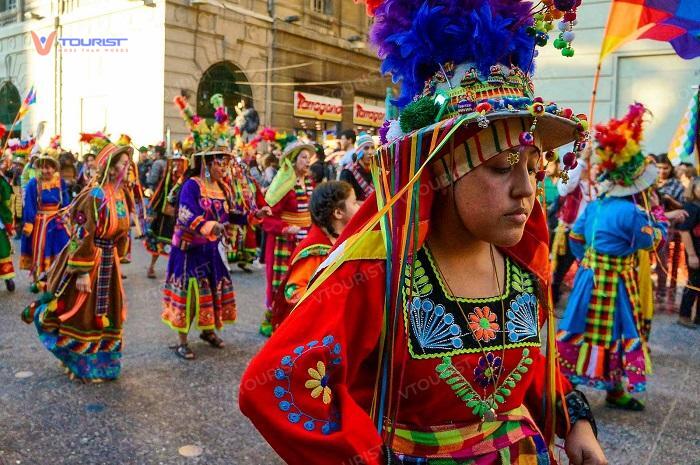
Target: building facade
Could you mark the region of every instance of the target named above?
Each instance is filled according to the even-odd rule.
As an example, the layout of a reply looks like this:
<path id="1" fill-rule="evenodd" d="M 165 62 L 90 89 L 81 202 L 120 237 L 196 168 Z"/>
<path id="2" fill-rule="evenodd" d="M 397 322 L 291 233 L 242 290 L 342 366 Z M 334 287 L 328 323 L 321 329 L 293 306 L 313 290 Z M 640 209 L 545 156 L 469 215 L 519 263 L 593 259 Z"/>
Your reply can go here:
<path id="1" fill-rule="evenodd" d="M 341 0 L 85 0 L 0 0 L 0 121 L 9 127 L 15 108 L 32 85 L 37 89 L 37 101 L 19 128 L 22 136 L 40 135 L 40 142 L 47 143 L 50 136 L 60 132 L 65 146 L 79 151 L 78 133 L 103 130 L 116 138 L 121 132 L 131 135 L 135 145 L 154 143 L 169 137 L 174 142 L 188 133 L 172 101 L 176 95 L 186 94 L 196 111 L 206 117 L 214 114 L 208 99 L 215 93 L 223 93 L 231 115 L 240 102 L 257 110 L 262 123 L 283 130 L 303 130 L 320 139 L 325 131 L 344 129 L 372 130 L 382 124 L 385 93 L 390 81 L 378 75 L 379 62 L 365 41 L 369 25 L 363 5 Z"/>
<path id="2" fill-rule="evenodd" d="M 614 116 L 620 117 L 627 113 L 627 106 L 637 101 L 642 102 L 651 112 L 647 126 L 644 149 L 647 153 L 663 153 L 667 151 L 669 144 L 693 94 L 700 83 L 700 59 L 684 60 L 677 56 L 668 43 L 649 40 L 631 41 L 603 60 L 595 107 L 594 122 L 603 122 Z M 574 30 L 576 35 L 573 45 L 576 55 L 572 58 L 565 58 L 550 45 L 541 50 L 537 62 L 535 85 L 543 97 L 572 108 L 578 113 L 588 113 L 593 85 L 593 81 L 610 6 L 610 0 L 585 0 L 578 13 L 578 23 Z M 550 44 L 557 36 L 551 32 Z"/>

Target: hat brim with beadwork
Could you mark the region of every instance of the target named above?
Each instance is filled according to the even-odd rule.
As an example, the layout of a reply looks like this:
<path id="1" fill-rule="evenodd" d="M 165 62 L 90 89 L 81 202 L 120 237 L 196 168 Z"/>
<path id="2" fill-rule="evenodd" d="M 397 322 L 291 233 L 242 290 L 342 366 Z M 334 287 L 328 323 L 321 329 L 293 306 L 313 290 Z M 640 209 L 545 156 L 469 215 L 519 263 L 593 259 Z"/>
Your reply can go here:
<path id="1" fill-rule="evenodd" d="M 601 182 L 598 189 L 600 194 L 612 197 L 627 197 L 644 191 L 655 185 L 659 174 L 658 169 L 654 164 L 647 164 L 641 174 L 633 180 L 631 185 L 622 185 L 609 181 Z"/>

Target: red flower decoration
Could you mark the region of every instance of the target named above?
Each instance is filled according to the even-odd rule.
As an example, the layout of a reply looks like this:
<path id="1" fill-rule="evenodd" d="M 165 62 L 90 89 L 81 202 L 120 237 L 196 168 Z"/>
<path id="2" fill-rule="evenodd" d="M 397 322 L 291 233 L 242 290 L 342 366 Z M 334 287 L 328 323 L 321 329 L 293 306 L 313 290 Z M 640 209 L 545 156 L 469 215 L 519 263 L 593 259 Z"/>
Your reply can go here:
<path id="1" fill-rule="evenodd" d="M 496 333 L 500 328 L 499 324 L 496 322 L 497 318 L 496 314 L 491 311 L 489 307 L 484 306 L 483 308 L 476 307 L 473 312 L 469 315 L 469 325 L 474 336 L 479 341 L 487 342 L 495 339 Z"/>

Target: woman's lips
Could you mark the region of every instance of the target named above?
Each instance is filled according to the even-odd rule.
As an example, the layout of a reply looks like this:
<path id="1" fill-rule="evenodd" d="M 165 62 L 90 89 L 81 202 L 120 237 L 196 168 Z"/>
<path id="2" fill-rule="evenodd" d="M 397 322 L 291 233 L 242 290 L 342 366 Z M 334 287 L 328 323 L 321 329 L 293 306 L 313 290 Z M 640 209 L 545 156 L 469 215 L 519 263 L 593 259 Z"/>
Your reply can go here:
<path id="1" fill-rule="evenodd" d="M 518 208 L 504 215 L 506 219 L 513 222 L 517 224 L 525 224 L 527 220 L 527 210 L 524 208 Z"/>

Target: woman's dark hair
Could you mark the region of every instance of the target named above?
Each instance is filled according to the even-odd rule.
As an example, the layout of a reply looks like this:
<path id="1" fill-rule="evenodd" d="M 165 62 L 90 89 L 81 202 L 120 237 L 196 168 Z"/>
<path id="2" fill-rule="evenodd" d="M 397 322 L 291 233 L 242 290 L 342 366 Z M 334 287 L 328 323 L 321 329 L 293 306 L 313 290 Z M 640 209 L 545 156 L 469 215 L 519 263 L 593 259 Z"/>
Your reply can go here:
<path id="1" fill-rule="evenodd" d="M 272 154 L 270 154 L 265 157 L 263 164 L 264 168 L 271 167 L 275 168 L 279 168 L 279 161 L 276 155 Z"/>
<path id="2" fill-rule="evenodd" d="M 352 186 L 344 181 L 330 181 L 319 184 L 313 191 L 310 202 L 310 210 L 313 223 L 324 229 L 332 236 L 337 238 L 339 234 L 334 231 L 332 224 L 332 219 L 333 213 L 337 208 L 344 209 L 346 201 L 353 191 Z"/>
<path id="3" fill-rule="evenodd" d="M 666 164 L 670 166 L 672 166 L 672 164 L 667 154 L 668 153 L 664 153 L 656 155 L 656 163 L 661 164 Z"/>
<path id="4" fill-rule="evenodd" d="M 356 141 L 357 136 L 355 131 L 351 129 L 349 129 L 341 132 L 340 137 L 344 136 L 354 144 Z"/>
<path id="5" fill-rule="evenodd" d="M 324 163 L 320 162 L 314 162 L 309 168 L 310 175 L 314 183 L 314 184 L 318 184 L 322 183 L 325 177 L 325 167 Z"/>
<path id="6" fill-rule="evenodd" d="M 325 162 L 326 155 L 323 147 L 321 144 L 315 143 L 314 146 L 315 150 L 316 158 L 319 162 Z"/>

